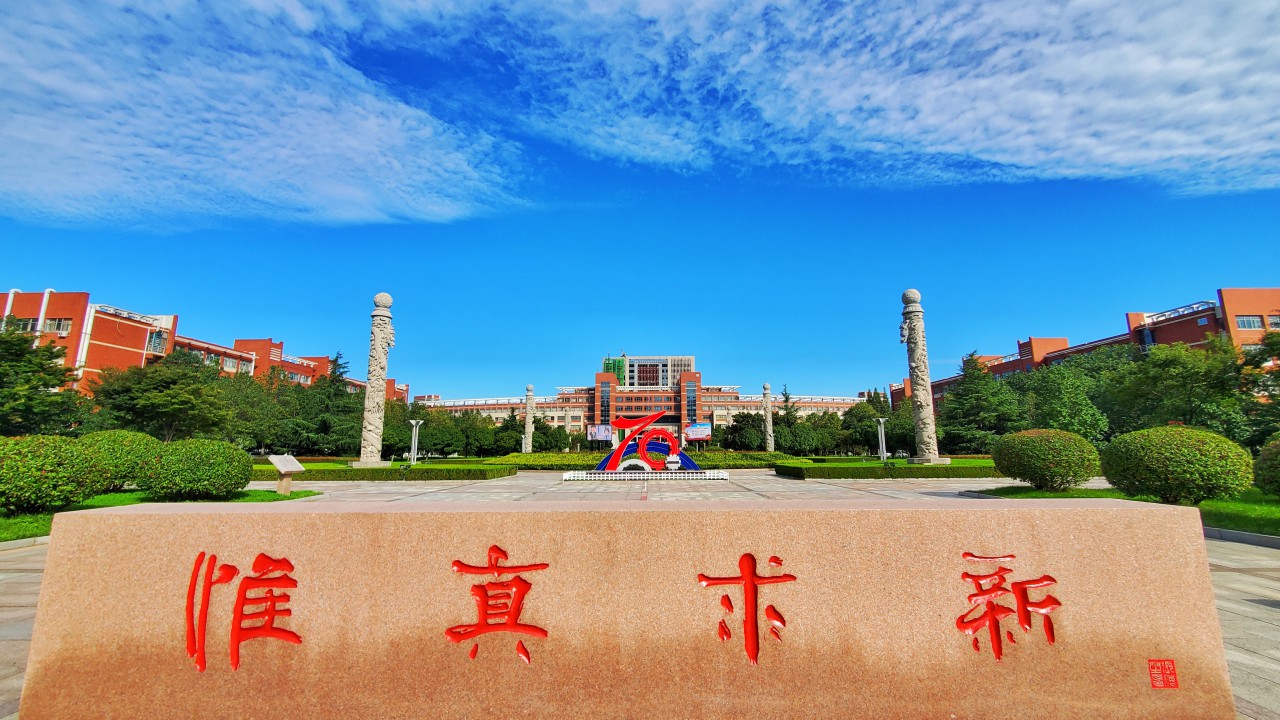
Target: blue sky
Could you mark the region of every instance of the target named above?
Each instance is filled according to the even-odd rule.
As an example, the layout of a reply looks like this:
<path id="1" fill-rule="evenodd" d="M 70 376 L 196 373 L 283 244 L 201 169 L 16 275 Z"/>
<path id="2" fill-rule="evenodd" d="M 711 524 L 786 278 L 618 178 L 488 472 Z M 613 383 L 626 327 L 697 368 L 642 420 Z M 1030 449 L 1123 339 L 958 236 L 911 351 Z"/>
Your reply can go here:
<path id="1" fill-rule="evenodd" d="M 362 377 L 371 295 L 390 291 L 398 334 L 390 372 L 418 392 L 469 398 L 588 383 L 603 354 L 696 354 L 706 383 L 788 386 L 800 393 L 848 394 L 901 379 L 906 359 L 897 334 L 902 289 L 917 286 L 923 294 L 935 377 L 950 374 L 965 351 L 1006 354 L 1028 335 L 1088 340 L 1121 332 L 1125 311 L 1157 311 L 1212 297 L 1217 287 L 1274 286 L 1280 211 L 1280 12 L 1269 2 L 923 2 L 914 4 L 810 2 L 357 3 L 303 0 L 200 3 L 10 3 L 0 8 L 0 288 L 88 290 L 97 301 L 146 312 L 179 314 L 181 333 L 228 345 L 234 337 L 275 337 L 293 354 L 344 352 Z"/>

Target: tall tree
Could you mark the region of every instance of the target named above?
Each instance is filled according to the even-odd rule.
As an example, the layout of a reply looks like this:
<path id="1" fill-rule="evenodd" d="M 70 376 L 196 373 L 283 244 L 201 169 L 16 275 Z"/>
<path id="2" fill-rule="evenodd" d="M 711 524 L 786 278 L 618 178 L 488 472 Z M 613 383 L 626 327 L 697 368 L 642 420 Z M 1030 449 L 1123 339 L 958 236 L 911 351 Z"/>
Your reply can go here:
<path id="1" fill-rule="evenodd" d="M 1268 332 L 1258 346 L 1243 353 L 1242 362 L 1242 376 L 1246 397 L 1244 411 L 1249 420 L 1249 436 L 1246 442 L 1251 447 L 1257 448 L 1267 443 L 1270 438 L 1280 432 L 1280 361 L 1280 332 Z"/>
<path id="2" fill-rule="evenodd" d="M 1212 337 L 1201 347 L 1192 347 L 1182 343 L 1149 346 L 1145 358 L 1109 375 L 1102 389 L 1110 398 L 1108 415 L 1115 432 L 1122 432 L 1175 423 L 1205 428 L 1238 441 L 1244 441 L 1250 432 L 1244 412 L 1245 398 L 1240 360 L 1235 348 L 1228 339 Z"/>
<path id="3" fill-rule="evenodd" d="M 76 415 L 76 393 L 68 389 L 64 392 L 59 391 L 74 380 L 74 371 L 64 366 L 65 349 L 52 344 L 36 344 L 34 335 L 20 331 L 14 318 L 8 317 L 0 326 L 0 435 L 18 435 L 66 432 Z"/>
<path id="4" fill-rule="evenodd" d="M 481 456 L 492 453 L 495 440 L 495 426 L 490 419 L 474 411 L 466 411 L 455 417 L 456 423 L 463 436 L 463 445 L 462 454 L 468 456 Z"/>
<path id="5" fill-rule="evenodd" d="M 561 452 L 569 446 L 569 434 L 562 426 L 551 426 L 540 418 L 535 418 L 533 444 L 534 452 Z"/>
<path id="6" fill-rule="evenodd" d="M 1103 439 L 1108 429 L 1108 419 L 1089 399 L 1089 391 L 1092 385 L 1076 368 L 1064 365 L 1041 367 L 1030 373 L 1017 375 L 1007 383 L 1022 395 L 1022 404 L 1029 427 L 1063 430 L 1078 434 L 1093 442 L 1097 442 Z"/>
<path id="7" fill-rule="evenodd" d="M 876 409 L 870 402 L 854 404 L 846 410 L 842 417 L 842 428 L 851 434 L 848 441 L 851 445 L 863 448 L 864 452 L 878 450 L 878 417 L 889 417 L 888 412 L 884 415 L 878 414 Z"/>
<path id="8" fill-rule="evenodd" d="M 975 351 L 963 359 L 960 378 L 942 400 L 938 416 L 938 424 L 945 439 L 939 438 L 939 445 L 951 453 L 989 453 L 996 437 L 1010 431 L 1019 429 L 1021 413 L 1017 396 L 1012 389 L 989 374 L 977 359 Z"/>
<path id="9" fill-rule="evenodd" d="M 914 417 L 910 402 L 905 402 L 891 412 L 885 425 L 887 451 L 891 454 L 902 451 L 914 456 L 916 452 Z M 945 436 L 940 428 L 938 434 L 940 442 Z M 878 450 L 878 445 L 874 447 Z"/>
<path id="10" fill-rule="evenodd" d="M 144 367 L 132 367 L 125 370 L 105 369 L 93 388 L 95 399 L 102 409 L 111 414 L 122 428 L 144 432 L 166 441 L 192 437 L 198 434 L 219 434 L 231 420 L 230 411 L 218 381 L 219 369 L 205 364 L 198 354 L 178 350 L 158 362 Z"/>
<path id="11" fill-rule="evenodd" d="M 230 414 L 229 422 L 222 428 L 221 438 L 247 449 L 257 449 L 261 451 L 273 446 L 278 440 L 284 415 L 284 411 L 279 399 L 280 390 L 278 376 L 269 376 L 261 381 L 246 373 L 218 379 L 222 394 L 227 403 Z"/>
<path id="12" fill-rule="evenodd" d="M 419 419 L 415 412 L 415 408 L 407 403 L 389 399 L 385 402 L 385 408 L 382 441 L 382 452 L 385 457 L 394 458 L 406 456 L 411 446 L 412 436 L 412 426 L 409 421 L 413 419 Z"/>
<path id="13" fill-rule="evenodd" d="M 887 417 L 891 411 L 890 403 L 888 397 L 878 389 L 874 389 L 868 397 L 866 404 L 876 413 L 876 417 Z"/>
<path id="14" fill-rule="evenodd" d="M 464 440 L 463 433 L 459 430 L 452 416 L 446 410 L 431 410 L 425 415 L 423 424 L 420 429 L 419 443 L 420 453 L 447 456 L 460 452 L 463 448 Z"/>
<path id="15" fill-rule="evenodd" d="M 738 450 L 760 450 L 764 448 L 765 441 L 763 416 L 758 413 L 744 413 L 735 414 L 731 425 L 725 429 L 724 444 L 726 448 Z"/>
<path id="16" fill-rule="evenodd" d="M 793 401 L 787 385 L 784 383 L 781 395 L 782 401 L 781 408 L 781 412 L 775 414 L 775 424 L 789 428 L 794 427 L 799 420 L 798 411 Z"/>
<path id="17" fill-rule="evenodd" d="M 296 452 L 321 455 L 342 455 L 355 453 L 359 450 L 363 411 L 364 392 L 353 392 L 346 378 L 347 365 L 339 352 L 330 360 L 330 372 L 316 379 L 310 386 L 294 385 L 289 388 L 291 412 L 285 423 L 286 442 Z"/>

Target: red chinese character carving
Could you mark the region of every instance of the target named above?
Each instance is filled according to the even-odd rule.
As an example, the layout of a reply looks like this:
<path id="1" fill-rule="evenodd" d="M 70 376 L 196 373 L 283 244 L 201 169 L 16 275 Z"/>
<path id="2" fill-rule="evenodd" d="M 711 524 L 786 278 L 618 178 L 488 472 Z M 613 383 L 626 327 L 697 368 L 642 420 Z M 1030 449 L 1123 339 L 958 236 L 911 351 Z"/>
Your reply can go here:
<path id="1" fill-rule="evenodd" d="M 756 573 L 757 561 L 750 553 L 741 555 L 738 565 L 741 573 L 738 577 L 712 577 L 699 573 L 698 582 L 704 587 L 724 585 L 741 585 L 743 589 L 743 624 L 745 649 L 750 665 L 758 664 L 759 646 L 758 597 L 758 585 L 792 582 L 797 578 L 789 573 L 776 576 L 761 576 Z M 786 626 L 785 618 L 772 604 L 765 607 L 765 617 L 771 623 L 770 634 L 781 642 L 780 629 Z M 722 642 L 732 637 L 728 626 L 722 618 L 717 629 L 717 636 Z M 732 601 L 727 594 L 721 597 L 721 605 L 729 615 L 734 612 Z M 782 566 L 782 560 L 776 556 L 771 556 L 768 563 L 776 568 Z"/>
<path id="2" fill-rule="evenodd" d="M 218 565 L 216 555 L 208 555 L 207 564 L 204 568 L 202 583 L 200 579 L 202 567 L 207 555 L 200 551 L 194 563 L 187 594 L 186 605 L 186 647 L 188 656 L 193 658 L 198 671 L 202 672 L 206 669 L 205 640 L 207 626 L 208 606 L 213 585 L 229 583 L 238 573 L 238 569 L 228 564 Z M 198 582 L 201 586 L 198 623 L 195 616 L 196 606 L 196 591 Z"/>
<path id="3" fill-rule="evenodd" d="M 258 637 L 270 637 L 296 644 L 303 642 L 295 632 L 273 626 L 275 618 L 291 616 L 290 610 L 278 607 L 291 599 L 287 594 L 275 594 L 273 588 L 296 588 L 297 582 L 286 574 L 295 569 L 287 559 L 275 559 L 260 553 L 253 563 L 254 576 L 243 577 L 239 584 L 230 636 L 230 660 L 233 671 L 239 667 L 239 646 L 241 642 Z M 230 583 L 239 573 L 238 567 L 228 564 L 218 565 L 216 555 L 200 552 L 194 562 L 186 599 L 186 645 L 188 657 L 193 658 L 198 671 L 203 672 L 206 667 L 205 651 L 207 630 L 208 608 L 213 585 Z M 249 591 L 268 588 L 264 596 L 248 597 Z M 262 611 L 244 612 L 246 606 L 266 605 Z M 245 623 L 259 620 L 261 624 L 247 626 Z M 197 586 L 200 590 L 197 616 Z M 265 577 L 271 573 L 281 573 L 271 577 Z"/>
<path id="4" fill-rule="evenodd" d="M 1045 637 L 1051 645 L 1055 642 L 1053 624 L 1049 614 L 1062 605 L 1055 597 L 1046 594 L 1043 600 L 1032 602 L 1029 597 L 1029 590 L 1047 587 L 1057 582 L 1048 574 L 1034 580 L 1014 582 L 1006 588 L 1005 580 L 1012 570 L 997 564 L 1015 560 L 1015 555 L 981 556 L 966 552 L 961 555 L 967 563 L 997 563 L 995 572 L 984 574 L 961 573 L 962 579 L 973 584 L 975 592 L 967 597 L 972 607 L 956 619 L 956 628 L 967 634 L 973 635 L 972 642 L 975 651 L 980 651 L 980 643 L 975 633 L 986 627 L 994 657 L 998 662 L 1003 656 L 1001 620 L 1010 615 L 1016 615 L 1018 624 L 1026 633 L 1032 629 L 1032 613 L 1042 615 Z M 1012 594 L 1015 604 L 1014 608 L 999 604 L 996 599 Z M 1016 642 L 1011 631 L 1005 631 L 1004 636 L 1012 643 Z M 976 610 L 982 611 L 974 616 Z"/>
<path id="5" fill-rule="evenodd" d="M 451 567 L 456 573 L 480 575 L 492 574 L 496 581 L 471 586 L 471 593 L 477 605 L 478 619 L 475 624 L 455 626 L 446 630 L 444 635 L 452 642 L 457 643 L 486 634 L 496 632 L 509 632 L 544 638 L 548 636 L 547 631 L 536 626 L 518 622 L 525 598 L 532 586 L 529 582 L 520 577 L 519 573 L 538 571 L 550 567 L 545 563 L 506 566 L 499 563 L 508 559 L 508 554 L 496 545 L 488 549 L 488 562 L 486 566 L 474 566 L 455 560 Z M 517 640 L 516 653 L 527 665 L 530 661 L 530 655 L 522 640 Z M 473 643 L 468 657 L 475 659 L 478 649 L 478 643 Z M 509 580 L 497 581 L 500 575 L 516 575 Z"/>
<path id="6" fill-rule="evenodd" d="M 291 610 L 279 606 L 289 602 L 290 596 L 284 593 L 276 594 L 275 589 L 292 589 L 297 587 L 297 581 L 288 575 L 295 567 L 286 559 L 276 559 L 260 553 L 255 559 L 252 568 L 254 575 L 242 579 L 239 585 L 230 638 L 230 662 L 233 670 L 240 666 L 239 647 L 244 641 L 263 637 L 272 638 L 295 644 L 301 644 L 301 637 L 290 630 L 275 627 L 275 618 L 291 616 Z M 250 597 L 249 592 L 266 589 L 264 594 Z M 246 606 L 263 606 L 260 610 L 246 611 Z M 254 625 L 246 625 L 246 622 L 259 622 Z"/>

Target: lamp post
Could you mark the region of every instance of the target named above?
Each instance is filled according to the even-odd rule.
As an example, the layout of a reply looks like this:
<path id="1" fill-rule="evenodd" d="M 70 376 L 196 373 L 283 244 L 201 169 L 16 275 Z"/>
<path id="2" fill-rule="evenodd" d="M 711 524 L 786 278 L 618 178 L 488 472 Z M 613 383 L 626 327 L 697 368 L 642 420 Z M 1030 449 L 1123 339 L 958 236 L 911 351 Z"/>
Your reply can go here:
<path id="1" fill-rule="evenodd" d="M 887 459 L 887 453 L 885 435 L 885 423 L 888 418 L 876 418 L 878 425 L 879 454 L 881 462 L 885 462 Z"/>
<path id="2" fill-rule="evenodd" d="M 410 465 L 416 464 L 418 449 L 418 438 L 420 425 L 425 421 L 421 420 L 410 420 L 409 422 L 413 426 L 410 453 Z"/>

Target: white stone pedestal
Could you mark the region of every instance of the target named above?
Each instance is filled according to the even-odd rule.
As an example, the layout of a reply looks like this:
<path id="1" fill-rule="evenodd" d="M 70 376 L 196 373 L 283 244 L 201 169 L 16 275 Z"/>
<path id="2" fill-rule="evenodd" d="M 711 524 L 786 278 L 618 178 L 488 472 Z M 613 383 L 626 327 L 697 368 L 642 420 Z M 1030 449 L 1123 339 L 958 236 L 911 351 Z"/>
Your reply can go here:
<path id="1" fill-rule="evenodd" d="M 951 458 L 933 457 L 914 457 L 907 460 L 908 464 L 951 465 Z"/>

